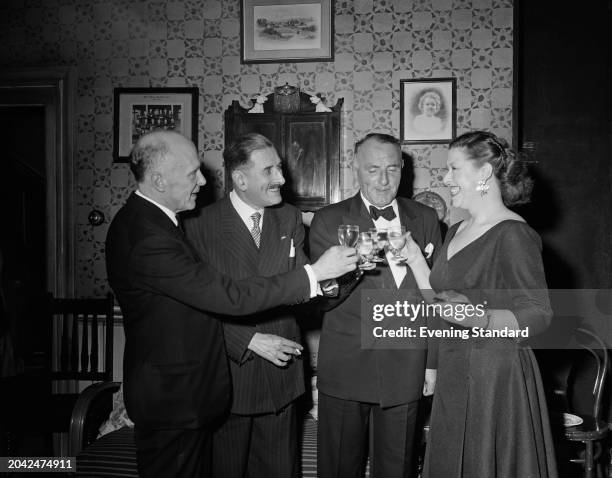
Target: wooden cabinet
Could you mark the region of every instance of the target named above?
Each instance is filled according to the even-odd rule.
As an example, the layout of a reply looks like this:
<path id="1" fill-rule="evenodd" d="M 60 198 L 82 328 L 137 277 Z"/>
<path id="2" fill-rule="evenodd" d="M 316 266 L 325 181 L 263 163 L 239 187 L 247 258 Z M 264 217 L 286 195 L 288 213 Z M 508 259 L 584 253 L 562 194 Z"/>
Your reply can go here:
<path id="1" fill-rule="evenodd" d="M 283 162 L 286 183 L 283 192 L 284 199 L 303 210 L 315 210 L 340 200 L 341 116 L 343 99 L 339 99 L 331 112 L 316 112 L 308 94 L 299 93 L 299 107 L 286 108 L 294 111 L 278 111 L 279 107 L 278 100 L 274 111 L 274 92 L 263 105 L 264 113 L 250 113 L 235 100 L 225 112 L 225 143 L 226 147 L 240 135 L 251 132 L 257 132 L 267 137 L 274 143 Z M 226 174 L 226 193 L 231 186 L 231 180 Z"/>

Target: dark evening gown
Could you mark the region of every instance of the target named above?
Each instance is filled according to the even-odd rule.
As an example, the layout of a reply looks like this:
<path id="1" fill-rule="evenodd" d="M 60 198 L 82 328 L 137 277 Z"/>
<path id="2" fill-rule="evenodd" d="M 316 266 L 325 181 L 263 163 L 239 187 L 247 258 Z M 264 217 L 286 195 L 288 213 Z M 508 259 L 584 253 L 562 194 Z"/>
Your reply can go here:
<path id="1" fill-rule="evenodd" d="M 555 478 L 557 474 L 553 445 L 543 387 L 537 363 L 531 348 L 511 338 L 470 338 L 466 340 L 454 338 L 440 339 L 437 382 L 434 396 L 424 474 L 427 478 L 537 478 Z M 467 296 L 475 304 L 486 300 L 490 309 L 509 309 L 514 313 L 521 328 L 528 326 L 530 336 L 540 333 L 548 326 L 551 315 L 542 263 L 540 238 L 527 224 L 514 220 L 504 220 L 448 259 L 447 252 L 449 242 L 455 234 L 459 223 L 451 228 L 430 275 L 431 286 L 435 291 L 454 290 Z M 441 328 L 451 328 L 451 324 L 442 321 Z"/>

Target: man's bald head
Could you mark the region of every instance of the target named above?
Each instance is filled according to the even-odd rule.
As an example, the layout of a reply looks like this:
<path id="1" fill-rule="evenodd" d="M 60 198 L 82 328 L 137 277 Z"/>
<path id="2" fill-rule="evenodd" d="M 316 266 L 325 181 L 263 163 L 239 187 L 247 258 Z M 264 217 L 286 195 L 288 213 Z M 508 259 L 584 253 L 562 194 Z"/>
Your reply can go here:
<path id="1" fill-rule="evenodd" d="M 200 170 L 200 163 L 196 148 L 192 142 L 180 134 L 170 131 L 157 131 L 143 136 L 138 140 L 132 151 L 130 158 L 130 167 L 138 184 L 139 190 L 148 197 L 176 212 L 195 208 L 195 198 L 199 189 L 206 182 Z"/>
<path id="2" fill-rule="evenodd" d="M 130 153 L 130 168 L 137 182 L 142 184 L 147 174 L 160 167 L 167 159 L 168 155 L 178 148 L 194 148 L 193 144 L 186 138 L 178 133 L 171 131 L 157 131 L 141 136 Z"/>

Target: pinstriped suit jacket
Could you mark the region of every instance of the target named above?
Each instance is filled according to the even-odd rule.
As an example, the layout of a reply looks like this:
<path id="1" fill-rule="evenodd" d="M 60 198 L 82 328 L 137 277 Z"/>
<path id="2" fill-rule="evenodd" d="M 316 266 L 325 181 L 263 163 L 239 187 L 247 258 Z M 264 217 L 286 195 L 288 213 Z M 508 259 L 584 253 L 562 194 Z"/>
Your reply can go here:
<path id="1" fill-rule="evenodd" d="M 227 197 L 201 211 L 198 216 L 185 222 L 186 234 L 203 258 L 218 271 L 235 279 L 243 279 L 259 275 L 270 276 L 304 265 L 308 261 L 303 251 L 304 231 L 299 210 L 293 206 L 286 204 L 266 208 L 263 218 L 261 244 L 257 249 L 249 231 Z M 233 389 L 233 396 L 231 412 L 237 414 L 254 414 L 276 412 L 304 393 L 303 363 L 300 357 L 282 369 L 246 349 L 255 332 L 274 334 L 300 343 L 300 331 L 290 308 L 280 307 L 250 317 L 251 321 L 242 317 L 239 323 L 233 321 L 231 316 L 222 316 L 227 352 L 229 358 Z M 292 260 L 288 257 L 292 238 L 295 246 L 296 257 Z"/>

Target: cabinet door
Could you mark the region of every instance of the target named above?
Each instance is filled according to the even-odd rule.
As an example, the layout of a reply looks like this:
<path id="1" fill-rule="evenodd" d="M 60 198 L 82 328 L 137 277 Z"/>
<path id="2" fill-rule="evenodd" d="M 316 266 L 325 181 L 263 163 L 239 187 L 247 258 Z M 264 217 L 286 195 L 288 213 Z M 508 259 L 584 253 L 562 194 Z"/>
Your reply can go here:
<path id="1" fill-rule="evenodd" d="M 336 163 L 330 150 L 330 132 L 328 122 L 329 115 L 285 115 L 283 119 L 283 131 L 284 147 L 282 154 L 285 161 L 286 172 L 285 177 L 288 184 L 287 191 L 291 193 L 294 204 L 306 209 L 315 209 L 330 203 L 330 165 Z"/>
<path id="2" fill-rule="evenodd" d="M 269 114 L 241 114 L 241 121 L 238 121 L 230 136 L 233 140 L 243 134 L 252 133 L 258 133 L 266 137 L 275 144 L 278 151 L 282 151 L 281 132 L 280 126 L 277 115 Z"/>

